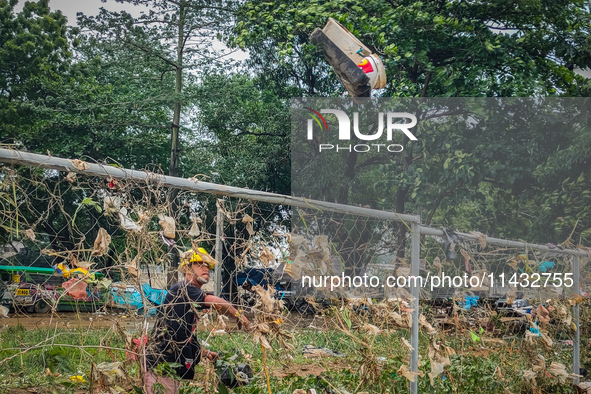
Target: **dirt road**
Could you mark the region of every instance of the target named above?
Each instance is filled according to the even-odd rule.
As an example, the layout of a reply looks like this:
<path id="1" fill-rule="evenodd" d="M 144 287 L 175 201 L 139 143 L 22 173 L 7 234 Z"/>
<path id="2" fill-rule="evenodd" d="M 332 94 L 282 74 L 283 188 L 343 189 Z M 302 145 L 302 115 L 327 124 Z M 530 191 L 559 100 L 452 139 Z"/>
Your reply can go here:
<path id="1" fill-rule="evenodd" d="M 9 318 L 0 318 L 0 327 L 8 327 L 21 325 L 28 329 L 43 328 L 59 328 L 91 330 L 89 329 L 105 329 L 112 328 L 117 321 L 126 330 L 132 332 L 136 330 L 140 330 L 144 322 L 144 318 L 134 313 L 108 313 L 110 312 L 90 313 L 60 312 L 55 314 L 39 314 L 35 313 L 31 314 L 19 314 L 13 313 L 9 314 Z M 298 313 L 292 313 L 285 321 L 285 328 L 289 330 L 295 328 L 303 328 L 322 329 L 325 320 L 317 318 L 303 317 Z M 229 319 L 226 323 L 231 330 L 236 329 L 233 319 Z M 153 326 L 156 318 L 148 318 L 149 328 Z M 206 330 L 206 328 L 198 326 L 198 330 Z M 251 321 L 251 317 L 247 315 Z"/>
<path id="2" fill-rule="evenodd" d="M 130 331 L 142 326 L 143 318 L 136 315 L 116 313 L 83 313 L 61 312 L 54 314 L 10 314 L 8 318 L 0 318 L 0 323 L 5 327 L 16 326 L 20 324 L 26 328 L 42 328 L 53 327 L 74 329 L 77 328 L 87 329 L 110 328 L 118 321 L 120 325 Z M 151 318 L 147 320 L 152 323 L 155 319 Z"/>

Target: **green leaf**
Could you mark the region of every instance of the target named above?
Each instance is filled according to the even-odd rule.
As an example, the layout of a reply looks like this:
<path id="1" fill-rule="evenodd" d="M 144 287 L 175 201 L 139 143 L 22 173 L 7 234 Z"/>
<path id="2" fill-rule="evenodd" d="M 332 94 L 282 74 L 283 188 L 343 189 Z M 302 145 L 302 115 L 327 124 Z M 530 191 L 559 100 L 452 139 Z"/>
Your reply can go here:
<path id="1" fill-rule="evenodd" d="M 88 197 L 86 198 L 84 198 L 81 203 L 85 205 L 89 205 L 93 206 L 99 204 L 91 199 L 93 198 Z"/>
<path id="2" fill-rule="evenodd" d="M 350 312 L 348 308 L 346 308 L 342 311 L 341 315 L 347 326 L 350 330 L 352 325 L 349 315 L 349 311 Z"/>
<path id="3" fill-rule="evenodd" d="M 227 388 L 220 382 L 219 384 L 218 391 L 219 389 L 219 394 L 229 394 L 229 392 Z"/>

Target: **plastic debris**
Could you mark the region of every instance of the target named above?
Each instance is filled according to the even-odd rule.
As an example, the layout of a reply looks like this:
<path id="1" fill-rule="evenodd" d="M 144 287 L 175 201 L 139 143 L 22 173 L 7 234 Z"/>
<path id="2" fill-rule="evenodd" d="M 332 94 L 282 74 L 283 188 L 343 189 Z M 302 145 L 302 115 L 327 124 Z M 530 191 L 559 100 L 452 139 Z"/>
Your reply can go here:
<path id="1" fill-rule="evenodd" d="M 415 350 L 414 349 L 410 343 L 409 341 L 404 338 L 402 338 L 402 341 L 405 346 L 411 351 Z"/>
<path id="2" fill-rule="evenodd" d="M 176 242 L 174 240 L 166 238 L 164 235 L 163 231 L 159 232 L 159 235 L 163 241 L 167 246 L 171 246 L 176 245 Z"/>
<path id="3" fill-rule="evenodd" d="M 247 233 L 248 232 L 251 237 L 255 233 L 253 227 L 254 220 L 250 215 L 246 214 L 245 214 L 241 222 L 246 224 Z"/>
<path id="4" fill-rule="evenodd" d="M 5 317 L 3 318 L 8 318 L 9 309 L 8 308 L 4 306 L 0 306 L 0 316 Z"/>
<path id="5" fill-rule="evenodd" d="M 312 358 L 323 357 L 346 357 L 346 354 L 331 350 L 332 349 L 316 347 L 312 345 L 305 345 L 302 351 L 304 357 Z"/>
<path id="6" fill-rule="evenodd" d="M 137 353 L 141 354 L 142 348 L 146 345 L 147 341 L 147 336 L 144 335 L 140 338 L 136 338 L 131 340 L 131 344 L 129 345 L 130 349 L 126 352 L 126 357 L 134 361 L 136 360 L 136 354 L 133 353 Z"/>
<path id="7" fill-rule="evenodd" d="M 68 173 L 65 178 L 65 181 L 71 184 L 73 184 L 76 180 L 76 175 L 78 175 L 74 172 L 68 172 Z"/>
<path id="8" fill-rule="evenodd" d="M 264 246 L 262 246 L 262 250 L 260 256 L 261 262 L 266 266 L 264 267 L 269 267 L 270 263 L 272 263 L 275 259 L 275 257 L 273 253 L 268 249 Z"/>
<path id="9" fill-rule="evenodd" d="M 161 214 L 157 216 L 160 220 L 159 219 L 159 224 L 163 229 L 163 236 L 169 239 L 175 239 L 175 229 L 176 225 L 174 219 L 172 217 Z"/>
<path id="10" fill-rule="evenodd" d="M 428 374 L 430 378 L 431 385 L 434 386 L 434 378 L 440 374 L 444 372 L 444 367 L 451 364 L 451 362 L 448 356 L 444 356 L 441 350 L 439 345 L 432 340 L 429 346 L 428 354 L 431 365 L 431 372 Z"/>
<path id="11" fill-rule="evenodd" d="M 122 370 L 121 362 L 113 362 L 109 363 L 103 362 L 97 365 L 93 363 L 91 371 L 91 380 L 96 383 L 103 387 L 110 387 L 114 385 L 123 379 L 125 375 Z"/>
<path id="12" fill-rule="evenodd" d="M 540 330 L 539 329 L 535 323 L 532 323 L 533 325 L 534 326 L 529 329 L 531 333 L 535 335 L 537 337 L 541 336 Z"/>
<path id="13" fill-rule="evenodd" d="M 105 213 L 105 214 L 109 215 L 114 214 L 118 214 L 120 210 L 120 198 L 118 197 L 106 196 L 104 199 L 103 209 Z"/>
<path id="14" fill-rule="evenodd" d="M 87 299 L 87 283 L 76 278 L 72 278 L 62 284 L 63 289 L 67 291 L 65 292 L 70 295 L 76 299 Z"/>
<path id="15" fill-rule="evenodd" d="M 552 362 L 550 366 L 548 368 L 548 372 L 554 375 L 559 379 L 560 383 L 565 383 L 566 379 L 570 376 L 569 375 L 566 371 L 566 369 L 565 365 L 560 363 L 554 362 Z"/>
<path id="16" fill-rule="evenodd" d="M 544 328 L 550 321 L 549 311 L 543 306 L 539 306 L 536 310 L 536 315 L 541 324 L 542 328 Z"/>
<path id="17" fill-rule="evenodd" d="M 270 313 L 274 311 L 276 301 L 273 296 L 274 294 L 274 289 L 270 287 L 270 288 L 266 290 L 260 285 L 256 285 L 251 288 L 260 296 L 260 303 L 264 308 L 264 312 Z"/>
<path id="18" fill-rule="evenodd" d="M 36 236 L 33 229 L 28 229 L 23 232 L 23 233 L 29 240 L 34 241 L 36 238 Z"/>
<path id="19" fill-rule="evenodd" d="M 153 289 L 148 283 L 144 283 L 143 285 L 142 283 L 142 289 L 146 298 L 151 302 L 157 305 L 162 305 L 164 302 L 165 298 L 167 294 L 167 291 L 163 289 Z"/>
<path id="20" fill-rule="evenodd" d="M 542 332 L 541 335 L 541 340 L 544 346 L 549 349 L 552 348 L 553 344 L 553 342 L 551 338 L 547 335 L 547 333 Z"/>
<path id="21" fill-rule="evenodd" d="M 591 382 L 582 382 L 575 386 L 581 391 L 578 391 L 582 394 L 591 394 Z"/>
<path id="22" fill-rule="evenodd" d="M 422 371 L 416 372 L 411 371 L 406 364 L 402 364 L 400 368 L 397 372 L 397 374 L 401 375 L 407 378 L 409 381 L 414 382 L 416 381 L 416 377 L 419 376 L 424 376 L 424 374 Z"/>
<path id="23" fill-rule="evenodd" d="M 130 263 L 126 265 L 126 267 L 128 271 L 132 276 L 137 278 L 141 273 L 139 267 L 139 258 L 136 256 Z"/>
<path id="24" fill-rule="evenodd" d="M 456 254 L 454 250 L 455 246 L 460 240 L 459 236 L 454 232 L 445 228 L 441 228 L 444 233 L 445 243 L 445 255 L 447 260 L 453 260 L 456 258 Z"/>
<path id="25" fill-rule="evenodd" d="M 554 266 L 554 262 L 547 261 L 543 261 L 538 267 L 539 271 L 544 272 L 545 272 L 548 270 L 553 268 Z"/>
<path id="26" fill-rule="evenodd" d="M 69 160 L 72 165 L 77 169 L 81 171 L 87 170 L 89 167 L 89 163 L 76 159 L 72 160 Z"/>
<path id="27" fill-rule="evenodd" d="M 253 372 L 251 368 L 248 364 L 240 364 L 236 365 L 228 366 L 222 368 L 219 372 L 219 377 L 222 384 L 227 388 L 231 389 L 242 386 L 247 385 L 253 380 Z"/>
<path id="28" fill-rule="evenodd" d="M 370 86 L 374 89 L 379 89 L 383 88 L 386 84 L 386 75 L 384 66 L 380 58 L 376 54 L 372 54 L 366 57 L 357 65 L 368 77 L 370 81 Z"/>
<path id="29" fill-rule="evenodd" d="M 106 253 L 111 242 L 111 237 L 104 228 L 100 228 L 94 243 L 94 247 L 92 252 L 92 256 L 98 257 L 102 256 Z"/>
<path id="30" fill-rule="evenodd" d="M 194 237 L 199 237 L 201 233 L 201 230 L 199 224 L 203 223 L 202 222 L 202 221 L 197 215 L 193 213 L 191 216 L 192 225 L 188 233 L 189 236 Z"/>
<path id="31" fill-rule="evenodd" d="M 365 324 L 363 327 L 364 331 L 368 333 L 369 334 L 375 335 L 379 334 L 384 330 L 382 330 L 376 326 L 371 324 Z"/>
<path id="32" fill-rule="evenodd" d="M 140 231 L 141 227 L 137 225 L 134 221 L 127 216 L 128 214 L 126 207 L 122 207 L 119 211 L 119 216 L 121 227 L 126 230 L 135 231 Z"/>
<path id="33" fill-rule="evenodd" d="M 464 302 L 459 302 L 462 307 L 462 308 L 467 310 L 471 308 L 472 306 L 477 307 L 478 305 L 479 296 L 466 296 Z"/>
<path id="34" fill-rule="evenodd" d="M 532 370 L 528 370 L 524 372 L 523 377 L 525 379 L 532 382 L 535 387 L 537 384 L 536 379 L 537 373 Z"/>

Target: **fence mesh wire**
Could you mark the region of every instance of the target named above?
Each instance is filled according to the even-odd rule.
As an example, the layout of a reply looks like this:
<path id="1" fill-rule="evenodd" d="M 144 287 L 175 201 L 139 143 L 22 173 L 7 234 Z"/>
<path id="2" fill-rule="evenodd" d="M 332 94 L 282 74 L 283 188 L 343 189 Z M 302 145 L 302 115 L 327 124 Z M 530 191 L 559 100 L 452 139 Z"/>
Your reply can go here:
<path id="1" fill-rule="evenodd" d="M 202 246 L 219 261 L 221 294 L 252 322 L 251 332 L 238 331 L 234 321 L 225 319 L 188 293 L 180 291 L 181 320 L 198 318 L 193 344 L 175 343 L 178 354 L 191 345 L 222 352 L 222 367 L 246 362 L 253 368 L 253 381 L 236 391 L 287 393 L 314 388 L 328 392 L 407 392 L 410 380 L 418 379 L 420 391 L 453 392 L 544 392 L 558 386 L 568 390 L 572 376 L 572 353 L 575 329 L 572 313 L 573 305 L 581 305 L 582 366 L 589 366 L 589 329 L 588 294 L 591 284 L 591 264 L 582 264 L 580 281 L 583 297 L 576 296 L 564 280 L 572 271 L 572 256 L 560 253 L 561 244 L 549 253 L 490 245 L 478 233 L 473 241 L 456 236 L 451 229 L 442 237 L 421 236 L 421 273 L 420 358 L 418 375 L 410 371 L 410 329 L 412 325 L 410 302 L 411 260 L 409 223 L 244 200 L 169 189 L 158 182 L 157 168 L 152 181 L 146 184 L 29 167 L 0 167 L 0 234 L 2 238 L 2 304 L 11 309 L 2 322 L 12 327 L 19 323 L 36 331 L 4 328 L 0 372 L 21 369 L 23 355 L 31 355 L 36 367 L 53 379 L 78 372 L 97 388 L 114 387 L 105 370 L 109 365 L 122 373 L 117 380 L 120 387 L 142 387 L 143 335 L 150 337 L 147 354 L 163 353 L 152 341 L 159 333 L 154 328 L 167 289 L 167 274 L 175 255 Z M 219 377 L 212 364 L 202 360 L 185 392 L 216 392 Z M 545 281 L 544 273 L 552 274 L 549 287 L 522 286 L 521 274 Z M 477 278 L 481 281 L 434 285 L 433 278 L 443 276 Z M 222 255 L 215 254 L 217 209 L 221 212 Z M 185 360 L 179 357 L 154 369 L 165 375 L 167 368 L 181 368 Z M 52 362 L 64 353 L 69 369 Z M 214 291 L 215 270 L 203 291 Z M 74 162 L 83 172 L 84 162 Z"/>

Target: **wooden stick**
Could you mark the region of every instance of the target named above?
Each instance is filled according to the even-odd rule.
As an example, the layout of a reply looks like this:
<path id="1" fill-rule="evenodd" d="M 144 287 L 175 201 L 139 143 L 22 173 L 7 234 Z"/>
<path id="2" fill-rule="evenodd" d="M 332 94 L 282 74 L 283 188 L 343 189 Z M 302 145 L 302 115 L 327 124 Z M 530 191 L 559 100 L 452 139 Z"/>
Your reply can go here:
<path id="1" fill-rule="evenodd" d="M 266 362 L 266 351 L 262 343 L 261 342 L 261 347 L 263 355 L 263 361 L 265 373 L 266 375 L 267 385 L 269 393 L 269 394 L 273 394 L 272 393 L 270 385 L 270 382 L 268 370 Z"/>

